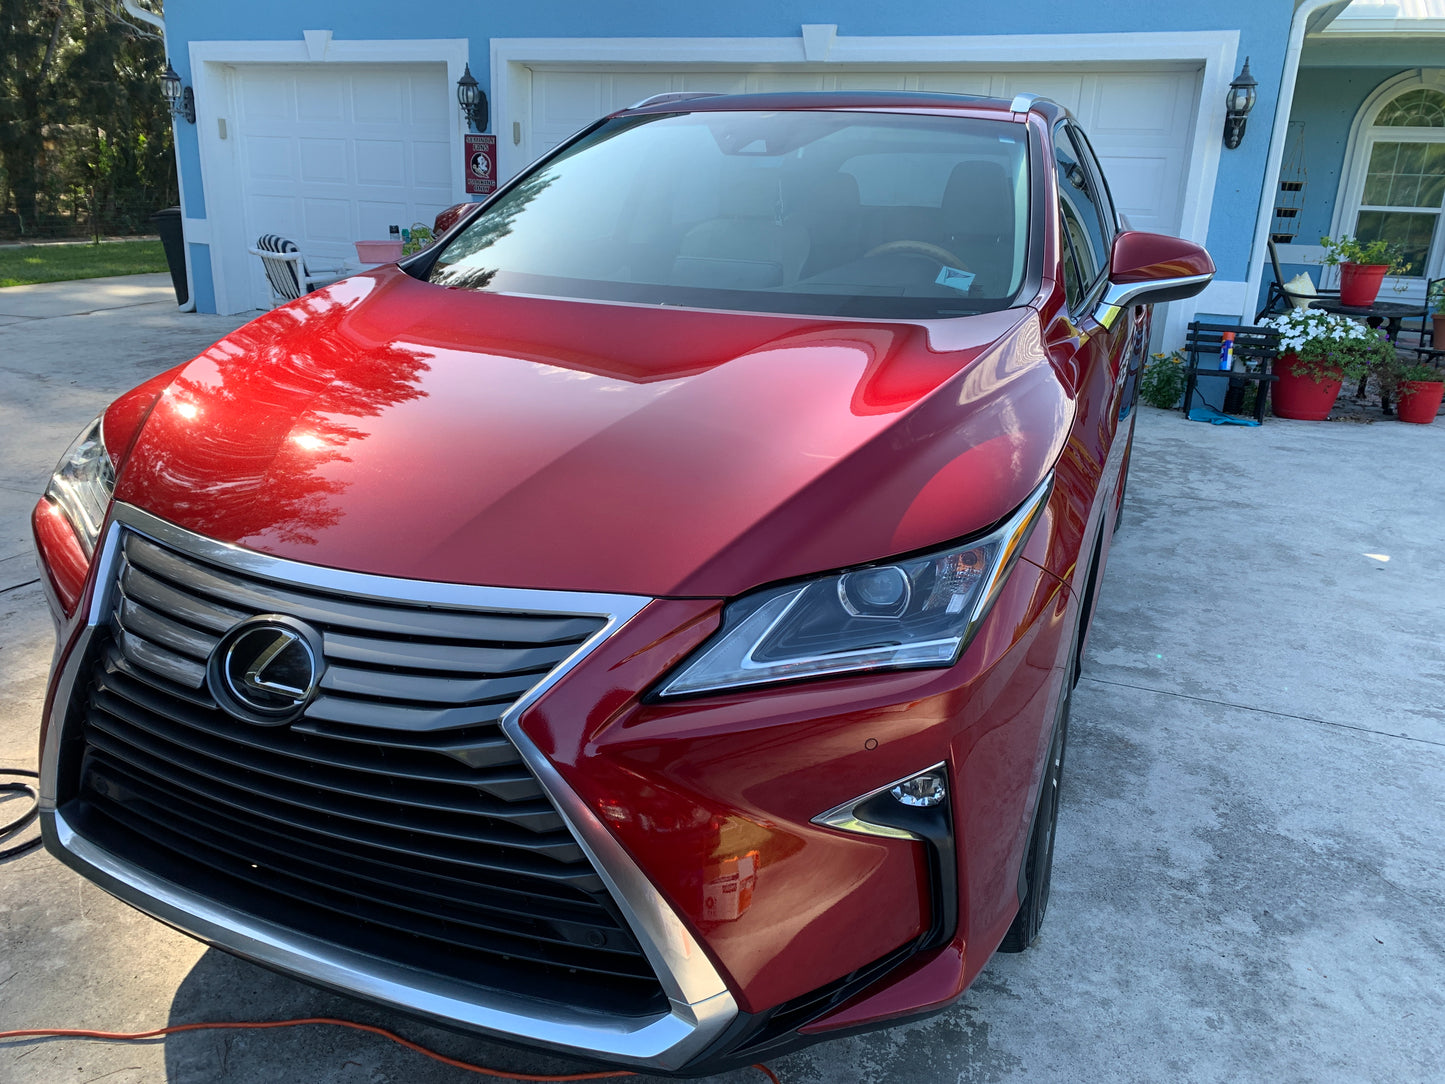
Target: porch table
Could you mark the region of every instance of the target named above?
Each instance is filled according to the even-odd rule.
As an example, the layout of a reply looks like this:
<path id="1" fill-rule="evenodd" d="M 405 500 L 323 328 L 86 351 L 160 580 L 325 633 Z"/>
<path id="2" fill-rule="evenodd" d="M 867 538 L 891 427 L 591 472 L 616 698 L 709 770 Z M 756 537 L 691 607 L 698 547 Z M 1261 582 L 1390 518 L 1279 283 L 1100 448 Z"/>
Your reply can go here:
<path id="1" fill-rule="evenodd" d="M 1427 309 L 1424 304 L 1401 302 L 1376 301 L 1368 306 L 1346 306 L 1337 298 L 1322 298 L 1311 302 L 1310 307 L 1327 312 L 1364 320 L 1371 328 L 1378 329 L 1383 323 L 1391 343 L 1397 343 L 1403 319 L 1413 317 L 1425 317 Z M 1382 414 L 1394 415 L 1388 393 L 1382 393 L 1381 398 Z M 1365 399 L 1367 374 L 1361 379 L 1355 394 L 1357 400 Z"/>

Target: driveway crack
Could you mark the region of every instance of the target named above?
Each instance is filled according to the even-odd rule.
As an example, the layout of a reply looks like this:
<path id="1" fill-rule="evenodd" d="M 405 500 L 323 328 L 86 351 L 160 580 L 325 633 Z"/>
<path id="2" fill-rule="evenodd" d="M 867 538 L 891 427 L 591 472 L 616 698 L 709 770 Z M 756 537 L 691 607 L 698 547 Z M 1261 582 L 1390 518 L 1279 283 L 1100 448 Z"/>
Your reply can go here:
<path id="1" fill-rule="evenodd" d="M 1370 728 L 1307 715 L 1302 715 L 1212 698 L 1192 695 L 1119 681 L 1084 676 L 1081 680 L 1101 685 L 1120 687 L 1153 693 L 1158 695 L 1305 722 L 1313 723 L 1368 734 L 1441 748 L 1445 748 L 1445 742 Z"/>

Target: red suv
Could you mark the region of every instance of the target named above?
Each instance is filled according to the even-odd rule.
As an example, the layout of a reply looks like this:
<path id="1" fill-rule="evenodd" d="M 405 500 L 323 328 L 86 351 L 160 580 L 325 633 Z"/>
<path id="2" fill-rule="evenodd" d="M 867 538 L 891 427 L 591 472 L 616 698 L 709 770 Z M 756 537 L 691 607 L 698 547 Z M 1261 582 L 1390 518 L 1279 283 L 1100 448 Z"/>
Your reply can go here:
<path id="1" fill-rule="evenodd" d="M 114 402 L 66 454 L 32 520 L 60 640 L 42 736 L 44 838 L 52 854 L 127 902 L 211 944 L 309 980 L 489 1035 L 648 1070 L 694 1074 L 950 1005 L 997 950 L 1032 942 L 1046 908 L 1069 700 L 1122 493 L 1151 303 L 1197 294 L 1214 272 L 1206 252 L 1185 241 L 1122 229 L 1089 141 L 1062 108 L 1043 100 L 854 93 L 739 97 L 667 95 L 602 119 L 456 221 L 430 250 L 286 304 Z"/>

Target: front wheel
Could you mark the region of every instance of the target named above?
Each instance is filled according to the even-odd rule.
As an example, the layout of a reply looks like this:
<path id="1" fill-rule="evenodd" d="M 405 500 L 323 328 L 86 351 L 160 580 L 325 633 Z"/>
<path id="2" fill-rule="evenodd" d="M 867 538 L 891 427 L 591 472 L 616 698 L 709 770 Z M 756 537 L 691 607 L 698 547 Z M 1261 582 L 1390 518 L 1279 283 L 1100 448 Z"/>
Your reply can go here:
<path id="1" fill-rule="evenodd" d="M 1037 939 L 1048 905 L 1061 780 L 1073 686 L 1073 680 L 1066 680 L 1045 767 L 1029 846 L 1022 873 L 1024 888 L 1019 911 L 999 947 L 999 952 L 1023 952 Z"/>

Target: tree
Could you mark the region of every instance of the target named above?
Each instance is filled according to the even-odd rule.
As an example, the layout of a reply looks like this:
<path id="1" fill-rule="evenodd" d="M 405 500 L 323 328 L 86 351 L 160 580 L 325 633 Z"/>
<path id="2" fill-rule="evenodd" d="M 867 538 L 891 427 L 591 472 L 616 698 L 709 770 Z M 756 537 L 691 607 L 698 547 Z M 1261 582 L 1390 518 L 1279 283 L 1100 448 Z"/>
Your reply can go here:
<path id="1" fill-rule="evenodd" d="M 0 157 L 5 177 L 4 205 L 14 207 L 13 232 L 36 233 L 44 216 L 69 210 L 71 232 L 82 224 L 74 212 L 82 207 L 90 229 L 136 230 L 151 211 L 172 200 L 175 189 L 169 117 L 160 92 L 160 76 L 165 64 L 163 45 L 157 34 L 126 19 L 118 0 L 0 0 Z"/>

